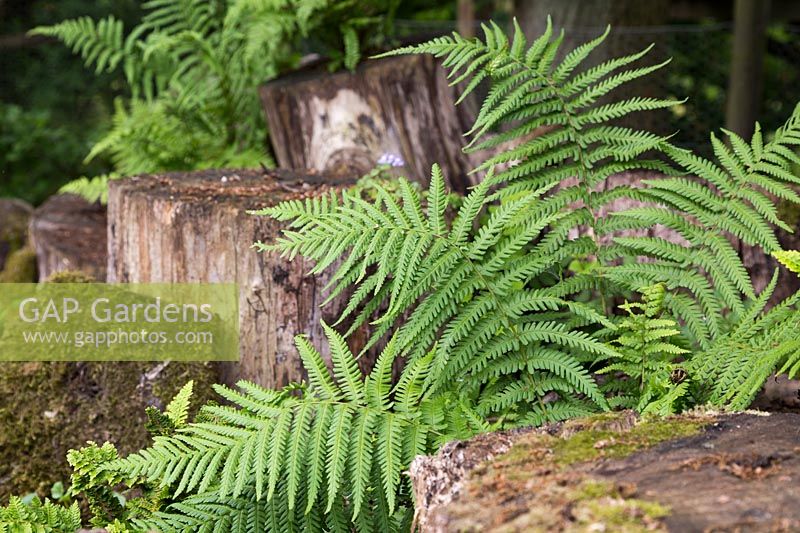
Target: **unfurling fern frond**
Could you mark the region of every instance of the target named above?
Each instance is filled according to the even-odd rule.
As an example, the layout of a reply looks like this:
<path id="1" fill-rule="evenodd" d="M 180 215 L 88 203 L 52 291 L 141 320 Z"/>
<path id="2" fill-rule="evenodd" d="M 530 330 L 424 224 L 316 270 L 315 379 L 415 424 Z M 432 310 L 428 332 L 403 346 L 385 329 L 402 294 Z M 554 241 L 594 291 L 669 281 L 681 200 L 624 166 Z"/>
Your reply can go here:
<path id="1" fill-rule="evenodd" d="M 562 262 L 589 249 L 585 239 L 569 240 L 566 233 L 545 230 L 565 216 L 552 210 L 552 199 L 542 198 L 548 189 L 529 191 L 486 212 L 485 223 L 473 234 L 473 222 L 485 211 L 487 183 L 480 184 L 464 200 L 451 224 L 445 218 L 449 199 L 439 167 L 434 167 L 425 206 L 416 190 L 407 181 L 401 180 L 399 199 L 377 184 L 378 198 L 374 203 L 346 191 L 342 196 L 284 203 L 255 213 L 290 222 L 282 237 L 272 245 L 258 244 L 262 250 L 278 250 L 287 255 L 301 254 L 317 261 L 313 273 L 323 270 L 340 257 L 344 259 L 332 275 L 332 298 L 353 284 L 356 288 L 341 319 L 355 315 L 353 329 L 369 319 L 371 310 L 386 307 L 369 344 L 373 344 L 393 326 L 402 314 L 407 314 L 394 338 L 398 351 L 415 362 L 433 350 L 434 371 L 429 380 L 435 390 L 447 390 L 466 379 L 478 388 L 482 383 L 515 381 L 520 373 L 557 377 L 569 386 L 559 388 L 566 398 L 573 394 L 588 398 L 598 407 L 605 407 L 605 400 L 576 354 L 591 358 L 612 357 L 616 352 L 580 329 L 584 324 L 612 324 L 590 306 L 560 298 L 555 287 L 531 288 L 526 283 L 545 273 L 558 271 Z M 533 395 L 538 408 L 542 397 L 553 389 L 541 389 Z M 532 401 L 519 406 L 523 411 L 532 408 Z"/>
<path id="2" fill-rule="evenodd" d="M 152 447 L 127 457 L 106 462 L 103 470 L 121 479 L 137 480 L 166 488 L 182 502 L 141 521 L 152 528 L 170 524 L 169 531 L 208 517 L 205 513 L 216 508 L 220 514 L 213 522 L 245 520 L 249 530 L 272 530 L 278 522 L 298 527 L 306 521 L 331 521 L 341 515 L 346 522 L 383 523 L 394 521 L 395 512 L 408 512 L 410 488 L 402 473 L 416 454 L 431 451 L 434 435 L 449 434 L 441 409 L 443 397 L 428 400 L 430 387 L 425 383 L 432 364 L 432 355 L 408 363 L 395 387 L 391 386 L 392 364 L 396 358 L 395 344 L 390 342 L 371 374 L 364 380 L 343 338 L 328 326 L 324 327 L 331 346 L 333 373 L 305 338 L 297 337 L 297 346 L 309 377 L 308 385 L 278 391 L 268 390 L 243 380 L 236 391 L 220 385 L 215 388 L 233 406 L 206 406 L 202 412 L 207 421 L 191 423 L 168 436 L 157 436 Z M 384 513 L 379 522 L 374 515 Z"/>

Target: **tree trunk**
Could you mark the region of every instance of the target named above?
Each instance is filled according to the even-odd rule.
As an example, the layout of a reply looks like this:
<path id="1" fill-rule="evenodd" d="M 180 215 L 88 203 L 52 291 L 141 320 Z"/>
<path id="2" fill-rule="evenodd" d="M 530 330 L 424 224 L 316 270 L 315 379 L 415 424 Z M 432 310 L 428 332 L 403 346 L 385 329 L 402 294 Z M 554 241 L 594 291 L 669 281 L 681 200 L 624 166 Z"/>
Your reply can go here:
<path id="1" fill-rule="evenodd" d="M 261 94 L 274 150 L 280 167 L 313 169 L 327 174 L 357 178 L 371 170 L 385 153 L 398 156 L 405 162 L 405 176 L 424 184 L 428 183 L 431 165 L 440 164 L 452 190 L 462 192 L 478 181 L 476 176 L 467 175 L 486 154 L 464 154 L 462 150 L 466 143 L 462 133 L 471 127 L 476 110 L 471 100 L 455 107 L 456 90 L 448 85 L 445 72 L 434 58 L 427 56 L 405 56 L 363 62 L 355 72 L 319 73 L 299 72 L 261 86 Z"/>
<path id="2" fill-rule="evenodd" d="M 30 237 L 36 252 L 39 277 L 43 281 L 56 272 L 71 271 L 82 271 L 98 281 L 106 281 L 107 250 L 106 245 L 106 207 L 99 204 L 91 204 L 79 196 L 68 194 L 61 194 L 50 198 L 34 212 L 30 227 Z"/>
<path id="3" fill-rule="evenodd" d="M 313 265 L 300 257 L 291 262 L 275 253 L 258 253 L 250 247 L 256 240 L 269 241 L 276 237 L 282 224 L 269 218 L 249 215 L 245 211 L 273 205 L 284 200 L 305 198 L 326 193 L 336 186 L 317 175 L 306 176 L 282 171 L 267 174 L 257 171 L 211 170 L 191 173 L 146 176 L 111 181 L 109 193 L 109 281 L 117 282 L 236 282 L 239 289 L 240 363 L 225 366 L 223 381 L 230 382 L 243 378 L 268 387 L 281 386 L 304 376 L 293 338 L 305 333 L 327 359 L 328 352 L 320 324 L 321 318 L 331 325 L 338 317 L 344 299 L 333 302 L 322 311 L 324 277 L 306 276 Z"/>
<path id="4" fill-rule="evenodd" d="M 766 32 L 769 21 L 770 5 L 769 0 L 735 0 L 732 60 L 726 107 L 726 128 L 746 138 L 751 137 L 754 130 L 754 124 L 757 119 L 761 93 L 761 79 L 763 75 L 763 59 L 766 47 Z"/>

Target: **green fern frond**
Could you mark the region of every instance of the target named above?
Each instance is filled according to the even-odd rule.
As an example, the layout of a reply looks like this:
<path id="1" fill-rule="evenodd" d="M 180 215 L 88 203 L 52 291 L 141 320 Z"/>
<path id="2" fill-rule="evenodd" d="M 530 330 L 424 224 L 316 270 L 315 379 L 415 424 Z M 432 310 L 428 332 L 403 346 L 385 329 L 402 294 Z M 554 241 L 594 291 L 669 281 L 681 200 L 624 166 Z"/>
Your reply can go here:
<path id="1" fill-rule="evenodd" d="M 447 430 L 442 426 L 430 427 L 420 415 L 427 388 L 425 382 L 432 359 L 419 359 L 406 368 L 394 389 L 387 386 L 394 357 L 391 345 L 371 375 L 363 382 L 352 355 L 337 332 L 323 324 L 331 346 L 334 372 L 329 372 L 319 354 L 301 336 L 296 339 L 312 383 L 300 396 L 265 389 L 240 381 L 238 392 L 219 385 L 217 389 L 233 406 L 207 406 L 202 411 L 216 422 L 192 422 L 171 435 L 156 437 L 153 446 L 129 457 L 107 461 L 103 470 L 121 478 L 138 480 L 174 489 L 175 494 L 199 494 L 182 498 L 168 514 L 155 514 L 156 522 L 189 520 L 213 500 L 228 505 L 250 501 L 254 509 L 263 507 L 284 517 L 280 522 L 300 524 L 320 509 L 326 520 L 337 520 L 342 512 L 346 522 L 374 512 L 380 492 L 390 515 L 408 503 L 409 489 L 401 474 L 412 458 L 404 452 L 406 442 L 415 453 L 432 449 L 427 435 Z"/>

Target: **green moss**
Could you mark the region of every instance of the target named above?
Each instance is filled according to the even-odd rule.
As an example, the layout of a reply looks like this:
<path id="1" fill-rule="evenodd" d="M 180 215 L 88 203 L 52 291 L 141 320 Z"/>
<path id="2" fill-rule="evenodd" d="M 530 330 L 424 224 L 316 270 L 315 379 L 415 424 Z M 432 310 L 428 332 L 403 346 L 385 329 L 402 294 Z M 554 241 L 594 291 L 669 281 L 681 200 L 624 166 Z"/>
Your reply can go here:
<path id="1" fill-rule="evenodd" d="M 571 491 L 567 496 L 570 501 L 569 507 L 575 529 L 585 531 L 591 527 L 597 530 L 633 533 L 652 531 L 659 528 L 661 519 L 669 515 L 669 508 L 657 503 L 631 498 L 625 498 L 615 486 L 607 482 L 589 479 L 583 482 Z"/>
<path id="2" fill-rule="evenodd" d="M 4 501 L 10 494 L 24 494 L 34 490 L 44 496 L 55 481 L 69 481 L 70 470 L 65 459 L 68 449 L 81 447 L 88 440 L 114 443 L 123 455 L 148 445 L 150 437 L 145 429 L 145 408 L 152 404 L 162 409 L 187 380 L 195 379 L 195 409 L 212 396 L 211 384 L 218 378 L 214 364 L 194 363 L 171 363 L 165 366 L 159 363 L 120 362 L 112 363 L 0 363 L 0 501 Z"/>
<path id="3" fill-rule="evenodd" d="M 0 243 L 6 243 L 8 252 L 13 252 L 22 248 L 25 244 L 27 240 L 28 226 L 32 209 L 29 205 L 18 200 L 0 199 L 0 218 L 3 222 L 0 226 Z"/>
<path id="4" fill-rule="evenodd" d="M 54 273 L 44 281 L 50 283 L 89 283 L 98 282 L 95 278 L 81 271 L 63 271 Z"/>
<path id="5" fill-rule="evenodd" d="M 217 366 L 212 363 L 175 363 L 111 362 L 100 363 L 66 362 L 38 363 L 0 363 L 0 503 L 12 494 L 23 494 L 34 491 L 45 497 L 54 482 L 68 482 L 71 471 L 66 460 L 68 450 L 81 447 L 88 441 L 114 443 L 123 456 L 149 444 L 150 436 L 145 428 L 147 407 L 152 405 L 162 409 L 188 380 L 194 380 L 193 411 L 214 396 L 211 385 L 217 381 Z M 50 277 L 49 282 L 74 283 L 95 281 L 82 272 L 61 272 Z"/>
<path id="6" fill-rule="evenodd" d="M 569 465 L 577 462 L 594 460 L 600 458 L 619 458 L 627 456 L 637 451 L 651 447 L 663 441 L 691 436 L 699 432 L 701 428 L 708 424 L 708 421 L 700 418 L 691 418 L 669 417 L 671 418 L 648 419 L 640 421 L 629 429 L 621 431 L 606 428 L 601 425 L 590 426 L 579 431 L 567 438 L 554 440 L 552 448 L 555 462 L 561 465 Z"/>
<path id="7" fill-rule="evenodd" d="M 0 272 L 0 283 L 31 283 L 36 281 L 36 255 L 34 250 L 28 247 L 25 247 L 12 252 L 7 258 L 4 268 Z"/>

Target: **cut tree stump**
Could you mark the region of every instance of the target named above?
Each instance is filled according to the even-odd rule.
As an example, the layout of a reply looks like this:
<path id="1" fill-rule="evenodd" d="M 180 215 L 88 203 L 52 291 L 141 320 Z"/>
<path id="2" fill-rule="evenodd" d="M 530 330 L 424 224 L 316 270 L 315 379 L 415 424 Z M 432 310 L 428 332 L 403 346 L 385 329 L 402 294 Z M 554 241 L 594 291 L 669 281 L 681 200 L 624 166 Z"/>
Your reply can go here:
<path id="1" fill-rule="evenodd" d="M 18 199 L 4 198 L 0 198 L 0 270 L 2 270 L 9 255 L 14 252 L 24 247 L 28 238 L 28 226 L 33 210 L 32 206 L 26 202 Z"/>
<path id="2" fill-rule="evenodd" d="M 280 167 L 313 169 L 327 174 L 357 178 L 371 170 L 385 153 L 400 156 L 405 164 L 404 174 L 411 179 L 427 185 L 432 164 L 439 163 L 452 190 L 463 193 L 467 187 L 476 183 L 477 177 L 467 173 L 487 156 L 481 153 L 467 154 L 461 152 L 466 143 L 463 133 L 471 127 L 476 110 L 471 98 L 456 107 L 456 89 L 449 86 L 444 70 L 432 56 L 403 56 L 363 62 L 353 73 L 345 71 L 330 74 L 323 68 L 299 71 L 263 85 L 260 91 L 274 150 Z"/>
<path id="3" fill-rule="evenodd" d="M 800 413 L 767 413 L 755 411 L 737 414 L 698 414 L 662 419 L 639 420 L 630 412 L 609 414 L 533 429 L 482 435 L 468 441 L 448 443 L 437 455 L 417 457 L 410 469 L 417 505 L 417 523 L 424 532 L 487 531 L 799 531 L 800 525 Z"/>
<path id="4" fill-rule="evenodd" d="M 100 281 L 106 281 L 107 250 L 106 231 L 106 208 L 98 203 L 91 204 L 79 196 L 68 194 L 60 194 L 52 197 L 35 210 L 30 225 L 30 237 L 36 253 L 39 278 L 43 280 L 58 272 L 69 271 L 81 271 Z"/>
<path id="5" fill-rule="evenodd" d="M 301 258 L 290 261 L 274 253 L 259 253 L 252 248 L 253 242 L 273 240 L 283 225 L 267 217 L 249 215 L 246 211 L 272 205 L 284 200 L 299 199 L 324 194 L 337 187 L 327 177 L 282 171 L 209 170 L 190 173 L 143 176 L 111 181 L 109 192 L 109 281 L 114 282 L 236 282 L 239 288 L 240 363 L 224 366 L 223 381 L 229 383 L 239 379 L 247 379 L 268 387 L 277 387 L 303 378 L 302 366 L 294 344 L 294 336 L 305 333 L 326 358 L 329 354 L 319 320 L 335 323 L 344 300 L 334 302 L 322 309 L 324 277 L 306 276 L 313 264 Z"/>

